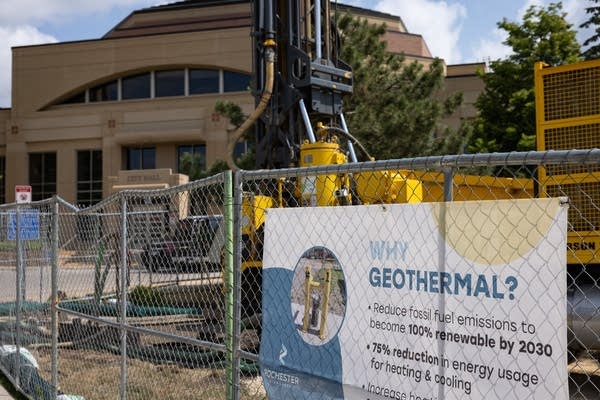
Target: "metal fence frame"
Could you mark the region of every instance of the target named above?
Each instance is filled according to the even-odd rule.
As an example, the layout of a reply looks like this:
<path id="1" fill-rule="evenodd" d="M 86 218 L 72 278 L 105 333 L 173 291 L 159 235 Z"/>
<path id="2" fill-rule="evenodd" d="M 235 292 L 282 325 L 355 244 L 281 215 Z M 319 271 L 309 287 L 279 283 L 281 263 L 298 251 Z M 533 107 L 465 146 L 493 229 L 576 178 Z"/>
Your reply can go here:
<path id="1" fill-rule="evenodd" d="M 120 362 L 119 395 L 121 399 L 127 399 L 128 359 L 128 334 L 156 335 L 224 353 L 227 361 L 226 399 L 237 400 L 241 398 L 241 360 L 260 361 L 257 354 L 243 350 L 240 345 L 242 296 L 242 200 L 245 184 L 259 180 L 306 177 L 311 175 L 352 174 L 367 171 L 406 170 L 436 170 L 444 173 L 443 195 L 444 201 L 452 201 L 454 170 L 461 168 L 498 167 L 505 168 L 531 166 L 535 167 L 549 164 L 572 164 L 592 166 L 600 166 L 600 149 L 582 150 L 481 154 L 426 157 L 318 167 L 269 170 L 227 172 L 189 184 L 162 190 L 136 191 L 122 191 L 96 205 L 85 209 L 80 209 L 57 197 L 39 202 L 31 203 L 28 207 L 46 208 L 51 217 L 51 261 L 51 371 L 51 398 L 57 398 L 60 383 L 58 371 L 59 364 L 58 333 L 59 314 L 71 315 L 111 326 L 120 332 Z M 222 185 L 225 216 L 226 239 L 224 252 L 226 320 L 227 335 L 224 343 L 217 343 L 159 332 L 146 328 L 127 324 L 127 288 L 126 284 L 128 235 L 127 216 L 128 204 L 131 199 L 158 194 L 166 195 L 207 185 Z M 61 307 L 58 295 L 59 271 L 59 222 L 62 208 L 76 214 L 92 214 L 101 210 L 107 203 L 116 201 L 120 203 L 120 282 L 122 295 L 119 305 L 119 317 L 116 322 Z M 15 338 L 16 354 L 20 356 L 23 289 L 23 242 L 16 240 L 16 279 Z M 15 356 L 14 374 L 0 363 L 0 369 L 18 389 L 31 399 L 32 394 L 26 392 L 21 383 L 20 368 L 21 357 Z M 24 206 L 12 204 L 0 206 L 0 213 L 15 210 L 17 217 L 17 232 L 19 232 L 19 210 Z"/>

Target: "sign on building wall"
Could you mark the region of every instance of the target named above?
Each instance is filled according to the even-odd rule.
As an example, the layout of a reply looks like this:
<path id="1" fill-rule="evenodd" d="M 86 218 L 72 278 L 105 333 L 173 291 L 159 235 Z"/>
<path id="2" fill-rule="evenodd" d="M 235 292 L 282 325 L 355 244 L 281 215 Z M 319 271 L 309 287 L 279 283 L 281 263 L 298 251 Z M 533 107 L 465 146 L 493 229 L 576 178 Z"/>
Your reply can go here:
<path id="1" fill-rule="evenodd" d="M 566 241 L 567 209 L 556 198 L 485 202 L 464 202 L 374 206 L 272 209 L 268 213 L 265 235 L 263 285 L 263 328 L 260 355 L 263 380 L 270 399 L 449 399 L 482 398 L 503 400 L 509 398 L 548 399 L 567 399 Z"/>
<path id="2" fill-rule="evenodd" d="M 16 185 L 15 188 L 15 199 L 17 204 L 30 203 L 31 203 L 32 199 L 32 187 L 28 185 Z"/>

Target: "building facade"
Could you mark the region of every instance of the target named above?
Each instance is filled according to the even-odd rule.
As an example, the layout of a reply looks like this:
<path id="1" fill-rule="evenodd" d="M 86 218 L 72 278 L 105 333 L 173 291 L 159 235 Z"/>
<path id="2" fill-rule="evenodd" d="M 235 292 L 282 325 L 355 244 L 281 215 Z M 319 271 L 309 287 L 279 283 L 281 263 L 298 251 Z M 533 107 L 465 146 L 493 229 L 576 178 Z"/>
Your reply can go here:
<path id="1" fill-rule="evenodd" d="M 93 204 L 122 187 L 157 188 L 184 182 L 191 163 L 196 169 L 205 169 L 224 157 L 230 127 L 225 119 L 214 111 L 217 100 L 233 101 L 248 113 L 254 108 L 254 98 L 248 90 L 253 59 L 250 32 L 252 23 L 250 2 L 246 0 L 191 0 L 135 11 L 100 39 L 13 48 L 12 85 L 12 108 L 0 110 L 0 202 L 13 202 L 15 185 L 28 184 L 32 186 L 34 201 L 58 194 L 69 202 L 84 206 Z M 407 58 L 426 62 L 432 58 L 422 37 L 408 33 L 399 17 L 358 8 L 339 5 L 339 12 L 350 12 L 377 22 L 386 22 L 388 29 L 386 36 L 391 50 L 405 53 Z M 243 142 L 235 151 L 244 152 Z"/>

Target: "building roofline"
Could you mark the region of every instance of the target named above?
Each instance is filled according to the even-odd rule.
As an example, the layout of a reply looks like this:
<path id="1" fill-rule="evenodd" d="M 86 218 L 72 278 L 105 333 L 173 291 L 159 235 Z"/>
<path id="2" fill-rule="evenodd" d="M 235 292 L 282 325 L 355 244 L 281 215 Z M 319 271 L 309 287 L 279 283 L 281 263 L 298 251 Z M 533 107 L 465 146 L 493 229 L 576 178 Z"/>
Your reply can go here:
<path id="1" fill-rule="evenodd" d="M 351 10 L 360 11 L 362 14 L 375 17 L 388 18 L 398 19 L 399 22 L 406 34 L 408 30 L 401 17 L 399 16 L 374 10 L 356 6 L 339 3 L 337 1 L 333 1 L 333 7 L 337 6 L 340 8 L 345 9 L 349 11 Z"/>
<path id="2" fill-rule="evenodd" d="M 131 17 L 137 14 L 142 14 L 167 11 L 176 10 L 182 10 L 201 7 L 206 7 L 218 5 L 223 6 L 234 4 L 250 3 L 250 0 L 184 0 L 176 2 L 144 8 L 132 11 L 130 14 L 120 21 L 111 29 L 107 33 L 102 36 L 102 38 L 106 38 L 114 32 L 119 29 L 119 27 L 126 23 Z"/>
<path id="3" fill-rule="evenodd" d="M 12 46 L 11 49 L 29 48 L 44 47 L 75 44 L 82 43 L 104 42 L 114 40 L 120 40 L 133 39 L 152 36 L 172 35 L 181 34 L 187 34 L 193 32 L 221 30 L 224 28 L 205 28 L 207 29 L 191 29 L 172 32 L 149 33 L 134 35 L 136 36 L 128 36 L 104 37 L 93 39 L 86 39 L 67 41 L 48 43 L 26 45 Z M 234 27 L 237 28 L 245 28 L 244 26 Z M 225 28 L 226 29 L 233 29 L 231 28 Z"/>
<path id="4" fill-rule="evenodd" d="M 424 46 L 426 50 L 431 56 L 431 58 L 436 58 L 436 56 L 432 55 L 432 53 L 422 35 L 413 33 L 396 31 L 397 30 L 387 30 L 386 34 L 387 33 L 388 33 L 392 35 L 411 36 L 411 37 L 420 38 L 422 43 Z M 387 46 L 388 48 L 389 51 L 389 42 Z M 427 59 L 427 56 L 423 56 L 426 57 Z"/>
<path id="5" fill-rule="evenodd" d="M 60 46 L 58 45 L 73 44 L 91 42 L 96 42 L 106 40 L 101 38 L 97 38 L 95 39 L 84 39 L 78 40 L 66 41 L 47 43 L 35 44 L 25 45 L 11 46 L 11 49 L 34 48 L 39 47 Z"/>
<path id="6" fill-rule="evenodd" d="M 102 39 L 106 38 L 106 37 L 115 31 L 122 25 L 132 17 L 136 11 L 131 11 L 126 17 L 121 20 L 108 31 L 100 38 Z"/>
<path id="7" fill-rule="evenodd" d="M 487 63 L 483 62 L 469 62 L 467 63 L 462 63 L 452 64 L 448 64 L 449 67 L 454 66 L 462 66 L 479 65 L 484 65 Z"/>
<path id="8" fill-rule="evenodd" d="M 201 7 L 206 7 L 218 5 L 225 5 L 251 3 L 251 0 L 185 0 L 172 3 L 161 5 L 136 10 L 131 13 L 108 32 L 111 32 L 128 19 L 135 14 L 150 13 L 168 10 L 178 10 Z M 395 15 L 361 7 L 340 3 L 335 0 L 332 3 L 332 8 L 336 7 L 350 11 L 351 10 L 358 11 L 365 15 L 398 20 L 404 31 L 407 31 L 406 26 L 400 16 Z"/>
<path id="9" fill-rule="evenodd" d="M 132 13 L 147 13 L 163 11 L 176 9 L 176 10 L 192 8 L 213 6 L 217 5 L 221 6 L 235 4 L 250 3 L 250 0 L 183 0 L 177 2 L 154 6 L 137 10 Z"/>

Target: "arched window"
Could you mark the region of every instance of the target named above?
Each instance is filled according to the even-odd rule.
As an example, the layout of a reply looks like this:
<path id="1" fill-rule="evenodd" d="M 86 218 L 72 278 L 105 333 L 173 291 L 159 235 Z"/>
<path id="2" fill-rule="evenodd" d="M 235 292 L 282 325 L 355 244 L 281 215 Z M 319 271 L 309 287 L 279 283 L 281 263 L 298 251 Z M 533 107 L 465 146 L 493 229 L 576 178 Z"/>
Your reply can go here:
<path id="1" fill-rule="evenodd" d="M 204 68 L 181 68 L 179 69 L 159 69 L 128 75 L 92 86 L 80 91 L 64 100 L 59 101 L 56 105 L 62 105 L 138 99 L 144 99 L 192 95 L 215 94 L 243 91 L 248 91 L 251 79 L 249 74 L 225 70 Z"/>

